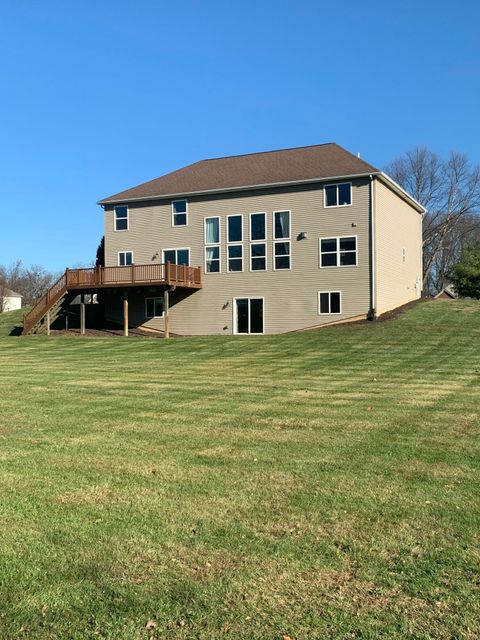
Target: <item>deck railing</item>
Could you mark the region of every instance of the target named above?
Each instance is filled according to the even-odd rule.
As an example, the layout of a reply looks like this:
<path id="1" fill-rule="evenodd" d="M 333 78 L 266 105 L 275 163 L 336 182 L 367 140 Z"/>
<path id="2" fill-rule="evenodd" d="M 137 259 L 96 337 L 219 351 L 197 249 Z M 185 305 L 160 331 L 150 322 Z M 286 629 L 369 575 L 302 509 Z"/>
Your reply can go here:
<path id="1" fill-rule="evenodd" d="M 36 303 L 32 310 L 24 316 L 24 333 L 28 333 L 33 327 L 46 313 L 67 291 L 98 288 L 112 288 L 118 286 L 166 285 L 193 288 L 202 288 L 201 268 L 174 264 L 168 262 L 164 264 L 156 264 L 68 269 Z"/>

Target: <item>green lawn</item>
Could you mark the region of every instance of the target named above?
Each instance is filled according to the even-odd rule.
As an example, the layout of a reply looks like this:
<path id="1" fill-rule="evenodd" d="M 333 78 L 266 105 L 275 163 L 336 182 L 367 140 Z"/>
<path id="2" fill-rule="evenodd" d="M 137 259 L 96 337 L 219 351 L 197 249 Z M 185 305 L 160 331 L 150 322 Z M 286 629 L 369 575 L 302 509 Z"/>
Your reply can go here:
<path id="1" fill-rule="evenodd" d="M 349 638 L 476 639 L 480 637 L 479 575 L 480 489 L 479 483 L 480 347 L 480 303 L 439 301 L 419 305 L 395 320 L 279 336 L 175 339 L 0 337 L 0 638 L 216 639 Z M 5 314 L 0 329 L 5 336 L 18 316 Z"/>

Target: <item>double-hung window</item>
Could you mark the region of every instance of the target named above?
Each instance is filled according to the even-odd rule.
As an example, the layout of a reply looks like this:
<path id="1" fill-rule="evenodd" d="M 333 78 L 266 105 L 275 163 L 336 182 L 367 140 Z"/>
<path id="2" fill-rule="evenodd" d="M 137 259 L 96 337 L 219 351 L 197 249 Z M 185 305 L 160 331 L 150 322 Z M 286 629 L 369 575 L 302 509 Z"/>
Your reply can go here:
<path id="1" fill-rule="evenodd" d="M 250 271 L 266 271 L 266 214 L 263 212 L 259 213 L 250 213 Z"/>
<path id="2" fill-rule="evenodd" d="M 320 267 L 357 266 L 357 236 L 349 236 L 351 237 L 320 238 Z"/>
<path id="3" fill-rule="evenodd" d="M 133 252 L 129 251 L 120 251 L 122 252 L 118 252 L 118 266 L 129 266 L 133 264 Z"/>
<path id="4" fill-rule="evenodd" d="M 149 297 L 145 299 L 145 318 L 154 318 L 163 317 L 164 314 L 163 299 L 162 297 Z"/>
<path id="5" fill-rule="evenodd" d="M 114 231 L 124 231 L 128 230 L 129 226 L 128 211 L 128 205 L 123 205 L 119 206 L 114 206 Z"/>
<path id="6" fill-rule="evenodd" d="M 324 188 L 324 206 L 329 207 L 350 206 L 352 203 L 352 185 L 349 181 L 348 183 L 342 183 L 326 185 Z"/>
<path id="7" fill-rule="evenodd" d="M 341 314 L 341 292 L 337 291 L 331 291 L 327 292 L 318 292 L 318 313 L 321 315 L 327 315 Z"/>
<path id="8" fill-rule="evenodd" d="M 290 211 L 274 211 L 273 216 L 274 246 L 274 270 L 290 269 L 291 265 L 291 218 Z"/>
<path id="9" fill-rule="evenodd" d="M 168 249 L 163 251 L 163 259 L 164 263 L 169 262 L 173 264 L 189 266 L 189 248 L 176 248 L 174 249 Z"/>
<path id="10" fill-rule="evenodd" d="M 205 261 L 205 273 L 219 273 L 221 269 L 220 264 L 220 217 L 209 217 L 204 219 Z"/>
<path id="11" fill-rule="evenodd" d="M 227 216 L 227 249 L 228 259 L 227 272 L 243 272 L 243 217 L 240 213 L 239 215 L 231 215 Z"/>
<path id="12" fill-rule="evenodd" d="M 188 204 L 187 200 L 173 200 L 172 203 L 172 226 L 186 226 L 188 223 Z"/>

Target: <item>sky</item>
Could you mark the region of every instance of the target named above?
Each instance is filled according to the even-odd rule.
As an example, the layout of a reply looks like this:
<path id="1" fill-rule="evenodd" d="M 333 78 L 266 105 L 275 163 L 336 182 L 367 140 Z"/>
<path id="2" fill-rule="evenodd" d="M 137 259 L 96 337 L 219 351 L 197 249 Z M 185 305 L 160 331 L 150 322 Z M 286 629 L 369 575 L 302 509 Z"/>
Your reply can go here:
<path id="1" fill-rule="evenodd" d="M 474 163 L 480 162 L 480 2 L 471 0 L 405 0 L 401 2 L 347 1 L 243 1 L 85 0 L 78 2 L 46 0 L 0 0 L 0 265 L 20 258 L 26 265 L 39 264 L 52 271 L 92 263 L 103 229 L 103 216 L 97 200 L 201 159 L 335 141 L 381 169 L 393 158 L 418 145 L 425 145 L 443 156 L 453 149 L 466 153 Z"/>

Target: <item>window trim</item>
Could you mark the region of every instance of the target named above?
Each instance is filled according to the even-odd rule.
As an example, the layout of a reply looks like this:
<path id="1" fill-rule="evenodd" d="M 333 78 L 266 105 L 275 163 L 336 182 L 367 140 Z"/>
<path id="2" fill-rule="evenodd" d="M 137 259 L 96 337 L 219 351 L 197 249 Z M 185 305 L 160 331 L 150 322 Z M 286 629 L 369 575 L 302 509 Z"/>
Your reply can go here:
<path id="1" fill-rule="evenodd" d="M 213 244 L 209 244 L 204 246 L 204 274 L 208 276 L 210 275 L 214 275 L 222 273 L 221 272 L 221 256 L 222 254 L 221 249 L 221 245 L 217 243 Z M 207 271 L 207 258 L 206 253 L 207 249 L 217 248 L 218 246 L 219 252 L 219 256 L 218 260 L 219 264 L 219 271 Z"/>
<path id="2" fill-rule="evenodd" d="M 132 266 L 134 263 L 134 252 L 130 250 L 123 250 L 117 252 L 117 266 Z M 132 257 L 131 260 L 131 265 L 121 265 L 120 262 L 120 254 L 128 254 L 126 253 L 130 253 Z"/>
<path id="3" fill-rule="evenodd" d="M 292 234 L 292 215 L 291 210 L 283 209 L 278 210 L 274 210 L 272 213 L 272 265 L 274 271 L 290 271 L 292 268 L 292 240 L 291 242 Z M 275 233 L 275 213 L 283 213 L 288 211 L 289 215 L 289 236 L 285 238 L 276 238 Z M 288 243 L 290 248 L 288 256 L 289 258 L 289 268 L 276 268 L 276 251 L 275 244 L 278 242 L 283 242 Z"/>
<path id="4" fill-rule="evenodd" d="M 265 296 L 250 296 L 237 296 L 233 298 L 233 328 L 232 335 L 247 336 L 253 335 L 256 336 L 265 335 Z M 262 333 L 241 333 L 237 331 L 237 309 L 236 300 L 248 299 L 249 303 L 249 320 L 248 324 L 250 329 L 250 300 L 262 300 Z"/>
<path id="5" fill-rule="evenodd" d="M 188 199 L 184 198 L 173 200 L 171 202 L 171 224 L 173 228 L 180 227 L 184 227 L 188 226 L 188 217 L 189 219 L 188 212 Z M 174 211 L 174 204 L 178 202 L 185 202 L 186 204 L 186 212 L 185 210 L 186 221 L 184 225 L 178 225 L 174 224 L 174 216 L 177 215 L 182 215 L 180 214 L 176 214 Z"/>
<path id="6" fill-rule="evenodd" d="M 161 296 L 148 296 L 146 297 L 145 298 L 145 317 L 146 319 L 150 319 L 163 318 L 165 314 L 164 311 L 164 306 L 163 297 Z M 149 316 L 147 313 L 147 301 L 150 300 L 155 300 L 158 299 L 162 300 L 162 314 L 159 316 Z"/>
<path id="7" fill-rule="evenodd" d="M 253 212 L 249 213 L 249 242 L 252 243 L 259 243 L 266 242 L 267 240 L 267 212 L 265 211 L 256 211 L 258 212 Z M 252 216 L 255 215 L 260 215 L 258 214 L 263 214 L 265 223 L 264 225 L 265 229 L 265 234 L 263 239 L 258 239 L 252 240 Z"/>
<path id="8" fill-rule="evenodd" d="M 349 207 L 353 205 L 353 183 L 350 181 L 342 181 L 340 182 L 324 184 L 323 187 L 323 204 L 324 208 L 340 208 Z M 350 204 L 346 204 L 340 205 L 341 204 L 331 205 L 327 205 L 326 194 L 326 187 L 337 186 L 337 203 L 338 201 L 338 186 L 346 184 L 350 185 L 350 200 L 351 200 Z"/>
<path id="9" fill-rule="evenodd" d="M 238 244 L 236 245 L 243 244 L 244 240 L 243 215 L 244 214 L 230 214 L 226 216 L 226 230 L 225 232 L 227 244 Z M 228 220 L 233 217 L 240 217 L 241 221 L 241 236 L 242 236 L 240 240 L 231 241 L 229 238 L 229 225 Z"/>
<path id="10" fill-rule="evenodd" d="M 256 241 L 249 243 L 249 271 L 253 273 L 265 273 L 268 269 L 268 256 L 267 241 Z M 265 245 L 265 257 L 264 255 L 265 263 L 265 269 L 258 269 L 252 270 L 252 246 L 256 245 Z"/>
<path id="11" fill-rule="evenodd" d="M 165 252 L 168 251 L 177 251 L 184 250 L 188 251 L 188 263 L 190 263 L 186 266 L 190 266 L 191 260 L 191 251 L 190 247 L 170 247 L 172 248 L 168 248 L 162 249 L 162 260 L 163 264 L 166 264 L 165 257 Z M 179 265 L 177 266 L 181 266 L 183 265 Z"/>
<path id="12" fill-rule="evenodd" d="M 216 216 L 205 216 L 203 220 L 204 220 L 204 244 L 210 246 L 215 246 L 221 244 L 222 240 L 221 231 L 221 218 L 222 217 L 214 215 Z M 219 233 L 219 238 L 218 242 L 208 243 L 207 244 L 206 235 L 206 220 L 209 219 L 216 219 L 220 222 L 218 223 Z"/>
<path id="13" fill-rule="evenodd" d="M 342 298 L 342 291 L 337 291 L 330 290 L 328 291 L 317 291 L 317 301 L 318 315 L 323 316 L 335 316 L 342 315 L 343 311 Z M 321 294 L 329 294 L 329 307 L 331 310 L 331 294 L 336 293 L 339 293 L 340 312 L 321 312 L 321 302 L 320 298 Z"/>
<path id="14" fill-rule="evenodd" d="M 354 268 L 359 266 L 358 258 L 359 250 L 358 235 L 345 235 L 343 236 L 327 236 L 319 238 L 319 268 L 323 269 L 344 268 Z M 355 264 L 347 265 L 340 265 L 340 240 L 346 238 L 355 238 L 356 245 L 355 254 L 356 259 Z M 335 253 L 337 257 L 337 265 L 332 265 L 322 266 L 322 253 L 321 246 L 322 240 L 336 240 L 337 246 Z M 334 253 L 332 252 L 324 252 L 327 253 Z M 354 251 L 349 251 L 352 253 Z"/>
<path id="15" fill-rule="evenodd" d="M 129 205 L 127 204 L 124 204 L 120 205 L 115 205 L 113 208 L 113 229 L 115 233 L 118 232 L 124 232 L 129 230 Z M 116 226 L 117 221 L 116 212 L 117 207 L 126 207 L 127 211 L 127 213 L 126 218 L 119 218 L 122 220 L 126 219 L 127 221 L 127 228 L 125 229 L 117 229 Z"/>
<path id="16" fill-rule="evenodd" d="M 226 273 L 228 274 L 243 273 L 244 271 L 245 262 L 244 247 L 243 243 L 237 242 L 233 242 L 228 244 L 227 245 L 226 250 L 226 254 L 227 268 Z M 242 265 L 242 269 L 238 271 L 229 271 L 229 247 L 235 247 L 239 245 L 242 249 L 242 255 L 241 259 Z M 240 260 L 240 258 L 231 258 L 236 260 Z"/>

